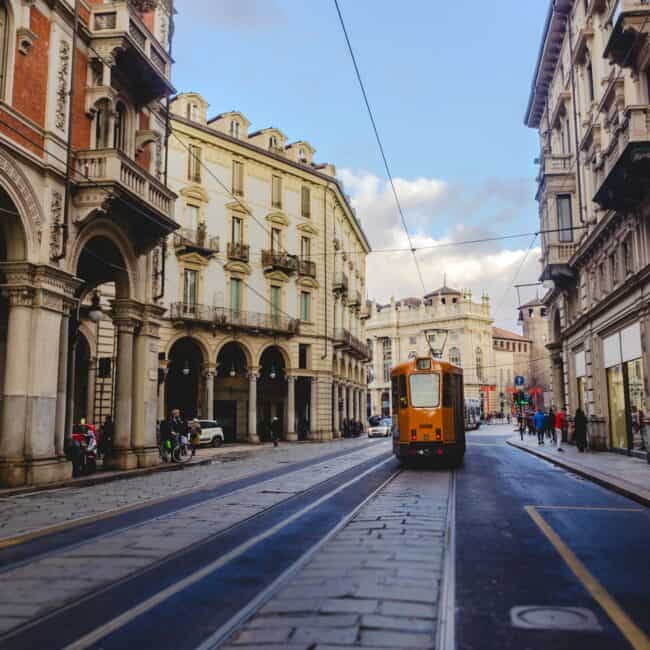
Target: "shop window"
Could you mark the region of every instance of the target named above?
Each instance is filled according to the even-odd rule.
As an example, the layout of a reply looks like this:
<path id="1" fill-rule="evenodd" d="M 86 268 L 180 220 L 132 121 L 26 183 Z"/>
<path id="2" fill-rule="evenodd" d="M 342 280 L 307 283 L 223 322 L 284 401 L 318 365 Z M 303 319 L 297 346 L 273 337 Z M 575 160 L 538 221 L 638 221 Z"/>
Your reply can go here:
<path id="1" fill-rule="evenodd" d="M 201 148 L 195 145 L 190 145 L 188 149 L 188 180 L 192 182 L 199 183 L 201 182 Z"/>
<path id="2" fill-rule="evenodd" d="M 310 351 L 311 346 L 307 344 L 299 344 L 299 369 L 308 369 L 310 366 Z"/>

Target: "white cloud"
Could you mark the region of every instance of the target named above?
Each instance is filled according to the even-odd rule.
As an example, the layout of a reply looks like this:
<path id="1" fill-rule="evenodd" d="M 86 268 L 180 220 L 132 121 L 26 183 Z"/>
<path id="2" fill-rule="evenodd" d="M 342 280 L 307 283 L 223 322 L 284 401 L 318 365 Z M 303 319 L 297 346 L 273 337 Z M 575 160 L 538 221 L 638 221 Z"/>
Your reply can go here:
<path id="1" fill-rule="evenodd" d="M 511 329 L 516 328 L 517 294 L 512 285 L 516 273 L 518 282 L 535 282 L 539 274 L 539 247 L 530 248 L 530 240 L 515 240 L 506 247 L 502 241 L 455 246 L 454 242 L 500 235 L 486 226 L 467 225 L 461 222 L 452 222 L 448 215 L 454 202 L 451 185 L 439 179 L 418 178 L 414 180 L 396 179 L 396 188 L 404 209 L 412 240 L 416 247 L 430 247 L 417 253 L 427 292 L 442 286 L 444 275 L 449 286 L 471 289 L 477 300 L 485 290 L 490 295 L 495 324 Z M 353 205 L 374 249 L 408 248 L 407 238 L 399 223 L 399 218 L 390 186 L 372 174 L 365 172 L 357 174 L 349 170 L 340 170 L 340 176 L 352 198 Z M 422 291 L 412 255 L 408 252 L 375 253 L 368 258 L 367 279 L 369 297 L 384 303 L 393 297 L 422 296 Z M 494 195 L 489 195 L 489 183 L 478 192 L 483 200 L 496 199 L 504 203 L 507 210 L 508 184 L 492 182 Z M 512 202 L 521 202 L 521 194 L 513 192 Z M 434 230 L 445 234 L 435 238 L 428 233 Z M 530 293 L 522 295 L 522 301 L 531 298 Z M 474 201 L 476 197 L 464 198 L 465 203 Z"/>
<path id="2" fill-rule="evenodd" d="M 198 21 L 204 25 L 215 26 L 220 29 L 230 29 L 246 31 L 256 29 L 261 27 L 265 28 L 283 22 L 287 16 L 275 0 L 182 0 L 178 4 L 179 14 L 183 20 Z"/>

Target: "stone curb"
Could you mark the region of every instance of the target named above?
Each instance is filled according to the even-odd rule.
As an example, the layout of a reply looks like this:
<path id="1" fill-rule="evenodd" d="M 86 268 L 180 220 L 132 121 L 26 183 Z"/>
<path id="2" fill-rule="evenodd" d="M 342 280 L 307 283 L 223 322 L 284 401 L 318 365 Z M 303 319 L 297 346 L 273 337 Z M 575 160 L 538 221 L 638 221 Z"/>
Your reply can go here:
<path id="1" fill-rule="evenodd" d="M 610 478 L 609 476 L 601 473 L 584 469 L 570 462 L 557 457 L 521 444 L 516 440 L 509 439 L 505 442 L 511 446 L 529 453 L 570 471 L 599 485 L 637 502 L 647 507 L 650 507 L 650 495 L 642 494 L 626 487 Z"/>

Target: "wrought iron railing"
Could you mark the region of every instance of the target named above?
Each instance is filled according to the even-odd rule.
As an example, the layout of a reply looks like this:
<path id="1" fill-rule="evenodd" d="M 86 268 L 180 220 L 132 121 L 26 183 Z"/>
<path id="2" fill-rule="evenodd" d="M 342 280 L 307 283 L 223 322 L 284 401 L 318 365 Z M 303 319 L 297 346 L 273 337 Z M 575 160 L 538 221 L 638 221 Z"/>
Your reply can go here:
<path id="1" fill-rule="evenodd" d="M 337 291 L 348 292 L 349 282 L 348 278 L 346 274 L 338 271 L 335 275 L 333 286 L 334 290 Z"/>
<path id="2" fill-rule="evenodd" d="M 218 253 L 220 249 L 220 238 L 217 236 L 208 236 L 207 232 L 203 229 L 195 230 L 187 228 L 180 228 L 174 235 L 174 245 L 178 248 L 186 246 L 192 246 Z"/>
<path id="3" fill-rule="evenodd" d="M 296 256 L 282 252 L 278 252 L 271 250 L 262 250 L 262 264 L 265 269 L 275 269 L 290 273 L 295 272 L 298 267 L 298 262 Z"/>
<path id="4" fill-rule="evenodd" d="M 248 262 L 250 255 L 250 246 L 246 244 L 233 242 L 229 242 L 227 246 L 227 255 L 229 259 L 239 261 Z"/>
<path id="5" fill-rule="evenodd" d="M 298 259 L 298 271 L 299 275 L 314 278 L 316 277 L 316 264 L 312 260 L 304 259 Z"/>

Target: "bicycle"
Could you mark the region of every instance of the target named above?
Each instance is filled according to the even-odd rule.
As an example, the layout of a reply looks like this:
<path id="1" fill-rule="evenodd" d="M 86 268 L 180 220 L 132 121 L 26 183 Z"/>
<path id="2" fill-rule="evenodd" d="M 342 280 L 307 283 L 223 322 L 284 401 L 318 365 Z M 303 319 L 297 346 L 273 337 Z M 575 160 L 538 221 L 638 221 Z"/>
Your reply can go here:
<path id="1" fill-rule="evenodd" d="M 184 463 L 188 461 L 192 458 L 193 454 L 193 447 L 185 436 L 180 436 L 180 441 L 173 447 L 172 452 L 172 461 L 179 463 Z"/>

